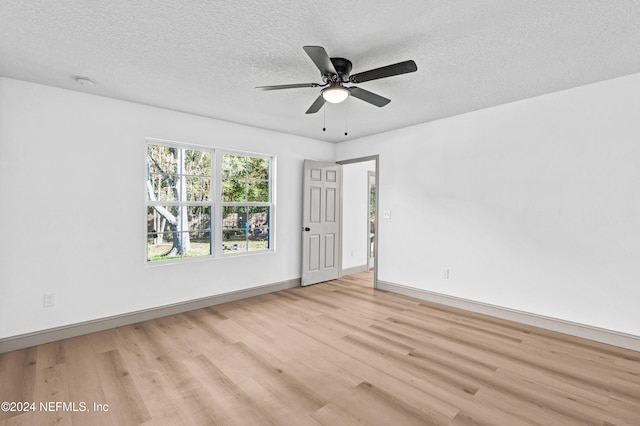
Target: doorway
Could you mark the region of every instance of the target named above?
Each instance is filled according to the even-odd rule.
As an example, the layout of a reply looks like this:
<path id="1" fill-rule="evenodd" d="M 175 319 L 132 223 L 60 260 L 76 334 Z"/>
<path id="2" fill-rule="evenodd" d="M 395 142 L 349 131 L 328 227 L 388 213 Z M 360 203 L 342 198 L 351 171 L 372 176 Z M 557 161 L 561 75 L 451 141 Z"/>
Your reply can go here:
<path id="1" fill-rule="evenodd" d="M 376 171 L 368 171 L 368 210 L 369 230 L 368 241 L 367 241 L 369 250 L 368 257 L 368 262 L 367 266 L 369 271 L 373 270 L 375 266 L 375 237 L 377 225 L 376 207 L 377 203 L 376 192 Z"/>
<path id="2" fill-rule="evenodd" d="M 378 212 L 378 169 L 379 155 L 370 156 L 337 162 L 342 165 L 341 252 L 340 277 L 348 277 L 368 287 L 375 288 L 377 281 L 377 258 L 378 226 L 377 222 Z"/>

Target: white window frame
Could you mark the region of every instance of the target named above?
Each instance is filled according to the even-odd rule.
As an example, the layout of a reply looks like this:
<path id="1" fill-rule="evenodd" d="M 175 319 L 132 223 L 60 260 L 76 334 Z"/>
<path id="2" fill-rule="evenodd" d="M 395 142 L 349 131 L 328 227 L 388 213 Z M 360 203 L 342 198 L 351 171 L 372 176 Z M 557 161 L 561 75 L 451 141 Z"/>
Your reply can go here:
<path id="1" fill-rule="evenodd" d="M 220 221 L 216 221 L 216 225 L 220 224 L 218 229 L 215 234 L 221 238 L 220 244 L 216 244 L 216 249 L 220 249 L 220 256 L 228 257 L 233 256 L 238 256 L 257 253 L 274 252 L 275 248 L 275 187 L 274 183 L 276 166 L 275 168 L 276 159 L 275 155 L 262 154 L 235 150 L 224 149 L 220 149 L 219 154 L 216 158 L 216 186 L 218 190 L 219 198 L 219 205 L 216 211 L 217 217 L 220 217 Z M 269 179 L 268 184 L 269 202 L 226 202 L 222 201 L 222 161 L 224 153 L 233 155 L 267 159 L 269 160 Z M 269 222 L 268 226 L 269 238 L 269 249 L 237 252 L 231 252 L 223 253 L 222 235 L 223 229 L 222 219 L 224 207 L 269 207 Z"/>
<path id="2" fill-rule="evenodd" d="M 232 150 L 181 142 L 147 137 L 144 145 L 145 153 L 145 172 L 144 183 L 146 187 L 146 173 L 148 149 L 150 145 L 157 145 L 186 150 L 208 151 L 211 156 L 211 181 L 210 198 L 209 202 L 165 201 L 150 201 L 145 189 L 144 218 L 145 242 L 144 261 L 147 266 L 156 266 L 179 263 L 217 259 L 240 256 L 267 254 L 275 252 L 276 205 L 275 201 L 276 161 L 276 155 L 236 150 Z M 211 215 L 211 249 L 209 255 L 186 257 L 179 257 L 153 261 L 148 261 L 148 230 L 147 215 L 148 209 L 154 205 L 169 206 L 193 206 L 200 205 L 210 207 Z M 222 201 L 222 158 L 224 154 L 262 158 L 269 160 L 269 179 L 268 184 L 269 202 L 247 202 L 231 203 Z M 269 241 L 267 249 L 247 251 L 223 253 L 223 208 L 227 206 L 246 206 L 269 207 Z"/>

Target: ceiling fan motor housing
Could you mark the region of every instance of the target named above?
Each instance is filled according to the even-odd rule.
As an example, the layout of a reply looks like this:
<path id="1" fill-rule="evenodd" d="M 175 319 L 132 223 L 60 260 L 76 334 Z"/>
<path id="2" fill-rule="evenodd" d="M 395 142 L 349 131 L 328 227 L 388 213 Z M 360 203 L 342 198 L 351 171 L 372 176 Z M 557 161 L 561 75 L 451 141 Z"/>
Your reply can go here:
<path id="1" fill-rule="evenodd" d="M 352 62 L 347 59 L 343 58 L 330 58 L 331 61 L 335 69 L 336 70 L 341 81 L 347 81 L 352 69 Z"/>

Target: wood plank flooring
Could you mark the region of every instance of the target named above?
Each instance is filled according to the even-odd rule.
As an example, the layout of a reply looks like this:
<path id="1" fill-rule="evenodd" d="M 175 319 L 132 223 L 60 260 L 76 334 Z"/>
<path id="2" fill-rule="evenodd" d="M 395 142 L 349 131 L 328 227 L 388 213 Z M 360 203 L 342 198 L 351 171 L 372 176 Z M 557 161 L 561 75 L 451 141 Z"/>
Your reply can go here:
<path id="1" fill-rule="evenodd" d="M 370 273 L 363 273 L 327 283 L 278 292 L 0 355 L 0 401 L 35 403 L 32 412 L 0 412 L 0 425 L 264 425 L 475 425 L 640 425 L 640 353 L 462 311 L 370 288 Z"/>

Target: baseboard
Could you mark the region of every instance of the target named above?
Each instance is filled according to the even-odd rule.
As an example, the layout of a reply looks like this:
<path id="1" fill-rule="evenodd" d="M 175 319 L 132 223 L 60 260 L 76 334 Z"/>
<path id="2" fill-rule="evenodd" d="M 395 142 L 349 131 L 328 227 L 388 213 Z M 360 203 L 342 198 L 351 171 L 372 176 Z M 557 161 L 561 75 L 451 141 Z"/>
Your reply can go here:
<path id="1" fill-rule="evenodd" d="M 367 271 L 368 269 L 367 264 L 362 264 L 364 265 L 360 265 L 348 268 L 342 269 L 341 274 L 341 276 L 345 276 L 354 274 Z"/>
<path id="2" fill-rule="evenodd" d="M 570 335 L 611 345 L 636 351 L 640 351 L 640 336 L 633 335 L 568 321 L 511 309 L 484 303 L 414 288 L 378 280 L 377 285 L 378 289 L 395 293 L 423 300 L 511 321 L 523 324 Z"/>
<path id="3" fill-rule="evenodd" d="M 300 286 L 300 279 L 285 281 L 226 293 L 158 307 L 98 319 L 14 336 L 0 339 L 0 353 L 7 352 L 96 332 L 189 311 L 234 301 Z"/>

